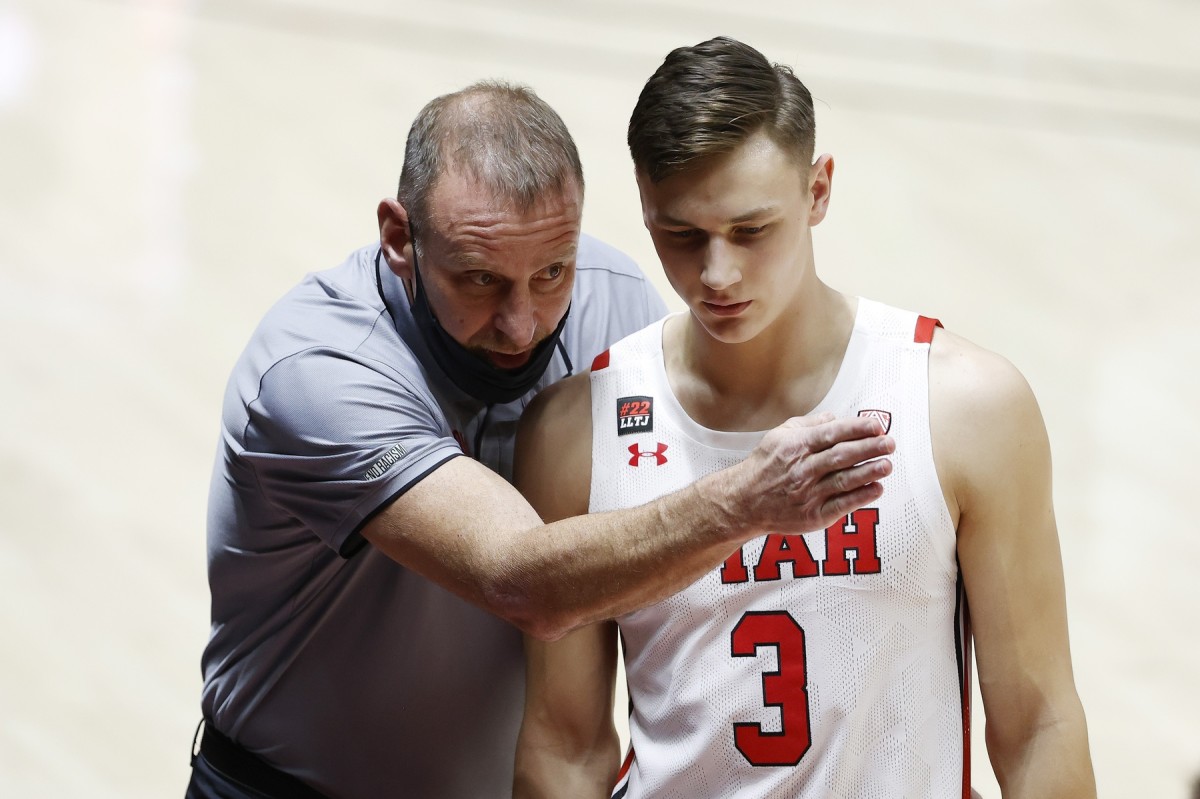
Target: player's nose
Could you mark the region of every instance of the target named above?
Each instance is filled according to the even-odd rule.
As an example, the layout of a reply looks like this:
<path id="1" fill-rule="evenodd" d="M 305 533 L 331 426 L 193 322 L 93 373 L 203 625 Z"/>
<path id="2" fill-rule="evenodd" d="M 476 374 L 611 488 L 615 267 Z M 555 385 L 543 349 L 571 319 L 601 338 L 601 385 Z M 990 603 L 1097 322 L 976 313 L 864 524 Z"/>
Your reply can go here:
<path id="1" fill-rule="evenodd" d="M 704 285 L 715 291 L 722 291 L 739 282 L 741 278 L 740 264 L 733 247 L 719 237 L 712 236 L 705 249 L 703 267 L 701 274 L 701 279 Z"/>

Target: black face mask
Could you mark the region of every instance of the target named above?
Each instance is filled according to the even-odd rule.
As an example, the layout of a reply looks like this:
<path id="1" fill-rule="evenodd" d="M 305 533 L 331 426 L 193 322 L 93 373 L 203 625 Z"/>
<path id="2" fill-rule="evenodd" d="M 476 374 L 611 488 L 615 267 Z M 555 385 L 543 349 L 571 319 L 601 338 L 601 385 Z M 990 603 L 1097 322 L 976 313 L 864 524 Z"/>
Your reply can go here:
<path id="1" fill-rule="evenodd" d="M 415 277 L 415 289 L 411 307 L 414 320 L 435 360 L 454 384 L 468 394 L 488 404 L 501 404 L 513 401 L 529 392 L 543 376 L 552 358 L 569 313 L 569 307 L 553 333 L 535 347 L 526 365 L 508 370 L 497 368 L 463 346 L 447 333 L 434 316 L 427 300 L 417 263 L 415 244 L 413 250 L 413 269 Z"/>

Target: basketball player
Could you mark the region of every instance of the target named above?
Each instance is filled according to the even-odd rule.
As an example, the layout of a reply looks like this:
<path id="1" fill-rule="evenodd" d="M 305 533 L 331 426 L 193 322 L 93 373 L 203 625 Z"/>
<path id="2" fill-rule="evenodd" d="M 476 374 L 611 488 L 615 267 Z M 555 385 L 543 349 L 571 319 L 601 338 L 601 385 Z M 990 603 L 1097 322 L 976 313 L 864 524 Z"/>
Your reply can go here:
<path id="1" fill-rule="evenodd" d="M 897 444 L 882 498 L 812 533 L 764 535 L 731 552 L 725 562 L 670 598 L 550 643 L 528 640 L 527 700 L 516 765 L 516 796 L 645 797 L 969 797 L 969 674 L 973 632 L 987 721 L 987 747 L 1005 797 L 1092 797 L 1095 793 L 1084 715 L 1074 685 L 1068 643 L 1063 577 L 1051 498 L 1048 442 L 1035 398 L 1011 364 L 943 329 L 929 318 L 835 291 L 815 273 L 811 230 L 828 212 L 834 164 L 829 154 L 813 159 L 814 121 L 810 94 L 793 74 L 740 42 L 722 38 L 672 52 L 646 84 L 628 128 L 645 221 L 670 283 L 689 308 L 611 346 L 585 374 L 551 387 L 531 406 L 518 445 L 517 483 L 546 520 L 642 503 L 747 457 L 765 430 L 793 415 L 874 418 Z M 630 697 L 630 750 L 621 769 L 611 711 L 618 628 L 623 642 Z"/>

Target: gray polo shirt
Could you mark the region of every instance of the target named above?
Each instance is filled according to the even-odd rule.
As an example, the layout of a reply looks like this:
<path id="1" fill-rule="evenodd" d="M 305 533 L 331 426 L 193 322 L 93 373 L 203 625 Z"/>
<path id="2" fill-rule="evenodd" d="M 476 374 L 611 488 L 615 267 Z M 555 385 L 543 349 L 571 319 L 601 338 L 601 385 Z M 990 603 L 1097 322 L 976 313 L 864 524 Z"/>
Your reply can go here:
<path id="1" fill-rule="evenodd" d="M 522 644 L 517 630 L 395 563 L 366 543 L 357 532 L 372 515 L 450 458 L 468 454 L 510 480 L 516 422 L 536 391 L 588 365 L 609 344 L 665 315 L 665 305 L 633 262 L 611 247 L 584 235 L 580 243 L 572 305 L 559 349 L 540 384 L 520 401 L 487 407 L 456 389 L 432 360 L 418 333 L 402 286 L 373 245 L 354 252 L 340 267 L 309 275 L 267 313 L 235 367 L 225 393 L 222 429 L 208 503 L 208 568 L 212 599 L 212 630 L 203 658 L 203 712 L 217 728 L 246 748 L 336 798 L 508 796 L 524 691 Z"/>

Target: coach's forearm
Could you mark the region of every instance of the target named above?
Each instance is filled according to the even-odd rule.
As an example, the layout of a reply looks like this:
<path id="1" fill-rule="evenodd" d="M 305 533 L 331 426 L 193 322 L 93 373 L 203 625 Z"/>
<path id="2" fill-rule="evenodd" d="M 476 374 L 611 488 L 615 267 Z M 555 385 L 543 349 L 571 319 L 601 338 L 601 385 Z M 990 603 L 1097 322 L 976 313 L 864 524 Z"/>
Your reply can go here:
<path id="1" fill-rule="evenodd" d="M 740 475 L 735 466 L 650 503 L 634 508 L 573 517 L 504 537 L 492 556 L 497 567 L 487 604 L 530 635 L 551 641 L 582 625 L 630 612 L 676 593 L 725 560 L 744 541 L 767 532 L 740 516 L 735 484 Z"/>
<path id="2" fill-rule="evenodd" d="M 880 480 L 890 474 L 893 442 L 865 419 L 828 421 L 795 419 L 767 433 L 745 460 L 696 481 L 690 486 L 639 507 L 589 515 L 586 489 L 552 470 L 545 458 L 530 461 L 543 465 L 518 483 L 537 495 L 532 506 L 503 479 L 468 458 L 452 458 L 381 511 L 361 529 L 363 536 L 393 560 L 514 624 L 535 638 L 554 639 L 583 624 L 627 613 L 673 594 L 721 563 L 745 541 L 768 532 L 792 534 L 822 529 L 847 513 L 876 500 L 883 492 Z M 553 523 L 538 525 L 539 515 Z"/>

